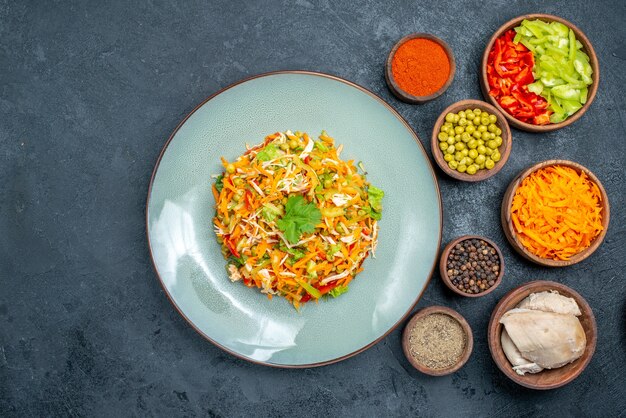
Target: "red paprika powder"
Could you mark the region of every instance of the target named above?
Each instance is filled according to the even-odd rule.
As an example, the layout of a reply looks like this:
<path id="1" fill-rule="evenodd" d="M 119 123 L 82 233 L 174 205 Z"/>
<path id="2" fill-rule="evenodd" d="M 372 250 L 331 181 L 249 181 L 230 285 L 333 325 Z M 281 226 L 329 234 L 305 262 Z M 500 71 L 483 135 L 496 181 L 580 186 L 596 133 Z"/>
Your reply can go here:
<path id="1" fill-rule="evenodd" d="M 439 44 L 429 39 L 419 38 L 415 38 L 407 41 L 399 46 L 392 59 L 392 72 L 393 78 L 397 85 L 407 93 L 416 96 L 427 96 L 434 93 L 442 87 L 449 78 L 451 69 L 450 61 L 443 47 Z"/>

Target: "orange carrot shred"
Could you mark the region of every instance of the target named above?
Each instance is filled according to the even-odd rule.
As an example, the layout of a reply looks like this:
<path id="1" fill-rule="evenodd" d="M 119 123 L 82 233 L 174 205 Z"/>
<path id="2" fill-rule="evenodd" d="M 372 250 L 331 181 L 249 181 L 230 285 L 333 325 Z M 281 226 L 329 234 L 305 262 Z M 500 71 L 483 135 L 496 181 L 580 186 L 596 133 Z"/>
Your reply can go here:
<path id="1" fill-rule="evenodd" d="M 570 167 L 557 165 L 543 168 L 534 172 L 524 179 L 516 191 L 511 206 L 511 219 L 519 240 L 528 251 L 540 257 L 558 260 L 566 260 L 590 246 L 592 242 L 603 230 L 601 204 L 602 198 L 599 187 L 583 172 L 578 172 Z"/>

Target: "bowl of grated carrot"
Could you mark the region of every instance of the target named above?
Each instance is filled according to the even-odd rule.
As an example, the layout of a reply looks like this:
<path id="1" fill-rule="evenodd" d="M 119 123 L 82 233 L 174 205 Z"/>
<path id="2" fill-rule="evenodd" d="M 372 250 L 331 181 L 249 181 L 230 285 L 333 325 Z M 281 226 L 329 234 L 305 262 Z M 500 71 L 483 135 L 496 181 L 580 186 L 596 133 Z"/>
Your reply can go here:
<path id="1" fill-rule="evenodd" d="M 562 267 L 578 263 L 591 255 L 600 245 L 604 239 L 610 221 L 610 208 L 607 194 L 599 179 L 588 169 L 577 163 L 565 160 L 549 160 L 534 165 L 523 171 L 511 182 L 504 195 L 501 210 L 501 221 L 507 239 L 517 252 L 527 259 L 540 265 L 551 267 Z"/>

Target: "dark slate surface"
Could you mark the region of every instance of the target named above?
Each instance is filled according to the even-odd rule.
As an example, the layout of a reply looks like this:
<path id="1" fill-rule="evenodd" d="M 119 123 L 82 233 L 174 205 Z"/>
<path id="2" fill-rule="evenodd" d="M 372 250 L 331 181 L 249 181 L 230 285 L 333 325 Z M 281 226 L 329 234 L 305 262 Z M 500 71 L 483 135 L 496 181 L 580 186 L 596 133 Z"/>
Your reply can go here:
<path id="1" fill-rule="evenodd" d="M 291 416 L 295 415 L 330 416 L 534 416 L 619 416 L 626 406 L 624 367 L 626 362 L 625 203 L 626 47 L 626 3 L 621 0 L 601 2 L 570 0 L 559 5 L 549 2 L 453 1 L 402 2 L 298 0 L 294 2 L 188 2 L 156 1 L 133 5 L 128 2 L 0 2 L 0 416 Z M 594 43 L 601 65 L 601 83 L 596 100 L 584 118 L 562 131 L 537 136 L 514 130 L 514 148 L 509 162 L 497 177 L 476 185 L 454 182 L 438 173 L 445 210 L 443 242 L 465 233 L 485 234 L 502 246 L 508 267 L 504 282 L 494 293 L 477 300 L 464 300 L 445 290 L 436 274 L 418 307 L 440 304 L 455 308 L 468 319 L 475 332 L 475 348 L 468 364 L 454 375 L 434 379 L 413 371 L 402 355 L 399 329 L 368 351 L 338 364 L 309 370 L 281 370 L 249 364 L 228 355 L 201 338 L 173 309 L 160 287 L 151 266 L 145 237 L 144 208 L 151 170 L 166 139 L 182 118 L 207 96 L 244 77 L 271 70 L 304 69 L 327 72 L 352 80 L 379 94 L 406 117 L 425 145 L 438 112 L 457 99 L 480 98 L 477 74 L 481 52 L 492 31 L 509 18 L 529 12 L 552 12 L 576 23 Z M 526 390 L 509 381 L 492 363 L 485 336 L 489 316 L 498 299 L 516 285 L 538 277 L 568 284 L 585 296 L 596 314 L 599 336 L 596 354 L 583 375 L 569 386 L 545 393 Z M 570 268 L 547 270 L 524 262 L 506 243 L 499 225 L 498 208 L 507 183 L 524 167 L 548 158 L 566 158 L 580 162 L 596 172 L 608 191 L 613 212 L 607 240 L 590 260 Z M 430 32 L 445 38 L 457 56 L 457 76 L 447 94 L 427 105 L 413 106 L 397 102 L 386 88 L 382 71 L 386 54 L 397 39 L 412 31 Z"/>

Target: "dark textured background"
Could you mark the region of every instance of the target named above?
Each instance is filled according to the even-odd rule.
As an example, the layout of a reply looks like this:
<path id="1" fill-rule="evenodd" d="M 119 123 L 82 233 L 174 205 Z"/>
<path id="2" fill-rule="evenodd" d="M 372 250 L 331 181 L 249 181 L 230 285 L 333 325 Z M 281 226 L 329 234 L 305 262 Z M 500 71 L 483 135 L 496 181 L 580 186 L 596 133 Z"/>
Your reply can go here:
<path id="1" fill-rule="evenodd" d="M 270 3 L 176 1 L 132 2 L 0 2 L 0 416 L 176 416 L 338 416 L 441 416 L 500 415 L 618 416 L 626 409 L 626 342 L 625 229 L 626 2 L 571 0 L 557 4 L 541 1 L 362 1 L 337 4 L 328 1 L 300 0 Z M 467 365 L 454 375 L 432 379 L 413 370 L 402 355 L 399 329 L 368 351 L 338 364 L 309 370 L 281 370 L 249 364 L 226 354 L 200 337 L 177 313 L 163 293 L 151 265 L 145 237 L 144 206 L 151 172 L 163 143 L 182 118 L 206 97 L 233 82 L 257 73 L 282 69 L 318 70 L 341 76 L 375 91 L 406 117 L 426 145 L 437 114 L 455 100 L 480 97 L 477 75 L 481 53 L 492 31 L 511 17 L 530 12 L 552 12 L 572 21 L 588 34 L 600 58 L 601 80 L 597 98 L 583 119 L 558 132 L 536 135 L 515 131 L 512 157 L 499 175 L 481 184 L 464 184 L 439 175 L 445 215 L 443 243 L 463 233 L 485 234 L 502 246 L 508 267 L 503 284 L 490 295 L 473 301 L 451 295 L 435 275 L 418 307 L 440 304 L 455 308 L 469 320 L 475 335 L 475 349 Z M 489 316 L 498 299 L 516 285 L 537 278 L 560 281 L 576 289 L 587 299 L 596 314 L 599 336 L 596 354 L 585 372 L 569 386 L 544 393 L 524 389 L 509 381 L 492 362 L 485 337 Z M 512 252 L 499 227 L 499 204 L 507 184 L 523 167 L 548 158 L 569 158 L 591 168 L 606 186 L 613 212 L 606 241 L 590 259 L 574 267 L 550 270 L 531 265 Z M 412 31 L 432 32 L 449 42 L 457 58 L 457 78 L 444 96 L 421 107 L 399 103 L 387 90 L 383 75 L 383 61 L 395 41 Z"/>

